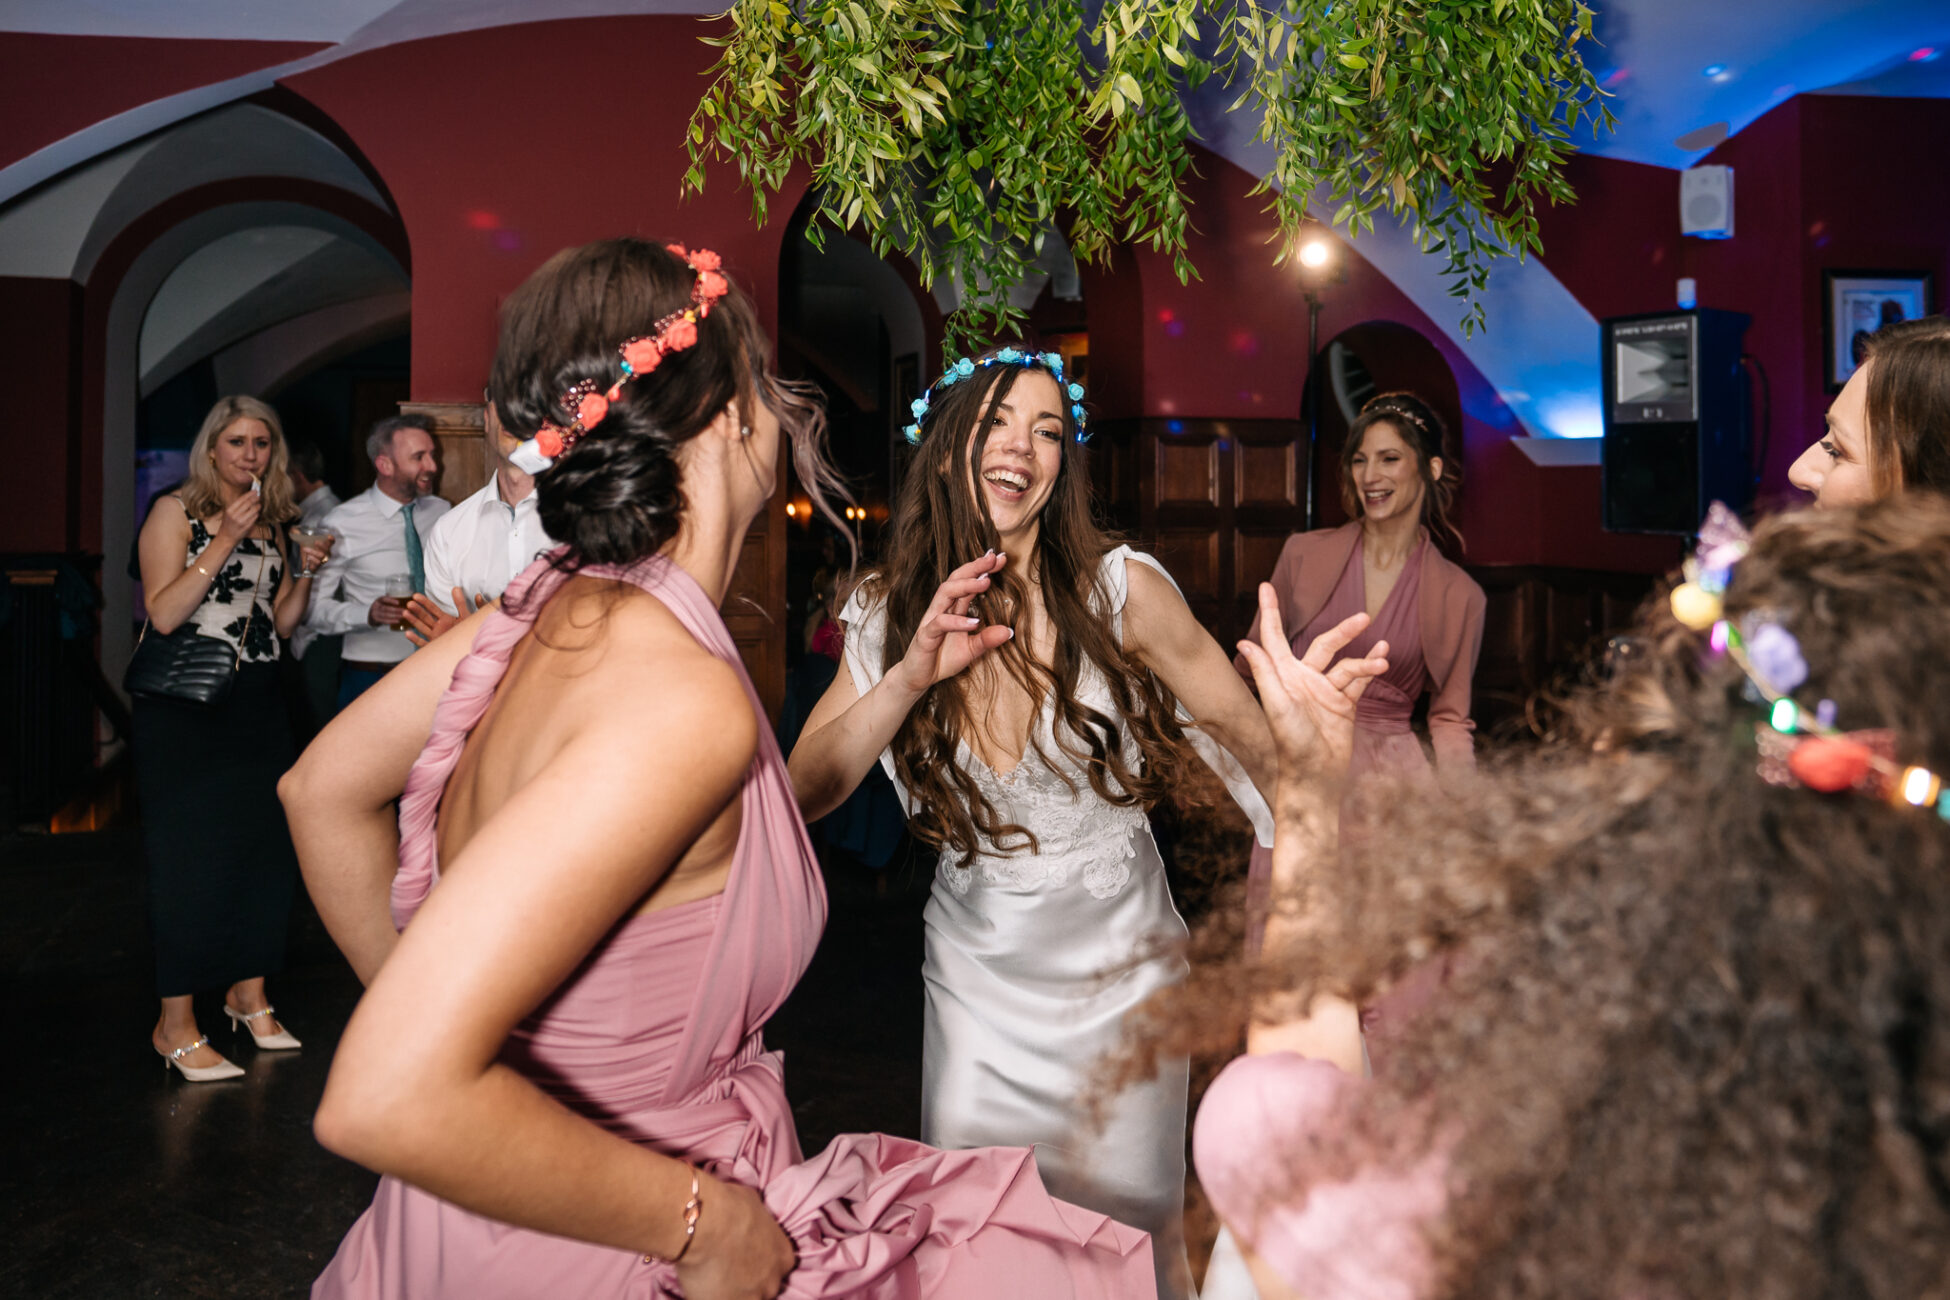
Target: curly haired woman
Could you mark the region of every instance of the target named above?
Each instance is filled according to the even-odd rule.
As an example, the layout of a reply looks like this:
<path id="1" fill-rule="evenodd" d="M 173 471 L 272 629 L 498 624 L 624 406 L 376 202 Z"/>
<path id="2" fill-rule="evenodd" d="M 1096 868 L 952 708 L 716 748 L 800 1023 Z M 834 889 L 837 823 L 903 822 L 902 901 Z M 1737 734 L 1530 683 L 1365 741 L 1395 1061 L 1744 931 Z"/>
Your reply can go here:
<path id="1" fill-rule="evenodd" d="M 1496 765 L 1466 789 L 1396 799 L 1386 841 L 1334 845 L 1333 783 L 1300 766 L 1321 746 L 1304 699 L 1305 672 L 1277 645 L 1260 679 L 1281 756 L 1275 917 L 1262 961 L 1204 961 L 1173 1003 L 1156 1007 L 1142 1051 L 1228 1050 L 1250 1019 L 1249 1054 L 1222 1072 L 1201 1107 L 1194 1158 L 1214 1205 L 1250 1251 L 1263 1296 L 1421 1300 L 1450 1297 L 1944 1296 L 1950 1265 L 1950 812 L 1941 779 L 1950 758 L 1950 503 L 1917 497 L 1769 519 L 1748 542 L 1699 561 L 1727 583 L 1702 618 L 1696 598 L 1649 610 L 1641 645 L 1612 678 L 1572 701 L 1564 742 Z M 1450 981 L 1405 1037 L 1386 1076 L 1366 1083 L 1318 1058 L 1345 1055 L 1352 1031 L 1345 1006 L 1373 998 L 1430 954 L 1455 953 Z"/>

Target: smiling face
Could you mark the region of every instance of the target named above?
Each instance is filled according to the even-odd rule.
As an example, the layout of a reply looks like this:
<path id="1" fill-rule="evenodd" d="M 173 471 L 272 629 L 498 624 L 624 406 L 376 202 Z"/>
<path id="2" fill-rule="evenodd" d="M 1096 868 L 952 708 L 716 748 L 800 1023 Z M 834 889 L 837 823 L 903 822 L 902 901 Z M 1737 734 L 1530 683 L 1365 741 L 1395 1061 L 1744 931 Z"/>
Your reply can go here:
<path id="1" fill-rule="evenodd" d="M 1866 397 L 1872 360 L 1859 367 L 1848 380 L 1826 415 L 1827 435 L 1806 449 L 1790 468 L 1789 479 L 1794 486 L 1813 495 L 1815 508 L 1825 509 L 1864 504 L 1877 498 L 1870 466 L 1866 419 Z"/>
<path id="2" fill-rule="evenodd" d="M 1368 426 L 1350 462 L 1349 473 L 1362 518 L 1376 522 L 1402 517 L 1420 519 L 1427 488 L 1416 451 L 1393 422 L 1383 421 Z M 1442 465 L 1439 459 L 1430 460 L 1428 474 L 1439 477 Z"/>
<path id="3" fill-rule="evenodd" d="M 1055 487 L 1062 464 L 1066 431 L 1063 396 L 1052 376 L 1038 369 L 1023 369 L 997 407 L 984 442 L 971 429 L 967 443 L 967 459 L 976 492 L 986 503 L 1006 551 L 1033 545 L 1040 516 Z M 995 385 L 989 385 L 979 409 L 985 413 Z"/>
<path id="4" fill-rule="evenodd" d="M 408 426 L 395 431 L 390 446 L 390 454 L 383 454 L 374 460 L 377 479 L 382 482 L 382 488 L 397 500 L 408 502 L 432 492 L 439 473 L 435 442 L 431 434 L 420 428 Z"/>
<path id="5" fill-rule="evenodd" d="M 254 479 L 262 479 L 272 460 L 272 435 L 265 422 L 252 418 L 233 421 L 211 443 L 211 458 L 219 479 L 233 488 L 248 490 Z"/>

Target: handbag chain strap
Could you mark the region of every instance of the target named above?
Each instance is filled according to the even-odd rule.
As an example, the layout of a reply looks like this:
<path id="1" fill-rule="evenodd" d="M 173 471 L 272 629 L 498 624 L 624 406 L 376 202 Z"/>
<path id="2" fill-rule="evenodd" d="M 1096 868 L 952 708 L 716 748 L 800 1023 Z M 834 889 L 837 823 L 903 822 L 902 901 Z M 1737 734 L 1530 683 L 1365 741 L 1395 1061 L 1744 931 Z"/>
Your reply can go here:
<path id="1" fill-rule="evenodd" d="M 248 608 L 246 624 L 237 644 L 237 651 L 233 661 L 233 670 L 240 669 L 245 646 L 254 618 L 258 592 L 268 560 L 268 549 L 260 544 L 260 566 L 253 584 L 252 593 Z M 144 626 L 136 644 L 138 649 L 151 626 L 152 618 L 145 618 Z M 273 535 L 271 541 L 276 543 L 276 528 L 268 525 Z M 221 574 L 221 567 L 212 578 L 213 583 Z M 253 537 L 245 540 L 260 540 Z"/>

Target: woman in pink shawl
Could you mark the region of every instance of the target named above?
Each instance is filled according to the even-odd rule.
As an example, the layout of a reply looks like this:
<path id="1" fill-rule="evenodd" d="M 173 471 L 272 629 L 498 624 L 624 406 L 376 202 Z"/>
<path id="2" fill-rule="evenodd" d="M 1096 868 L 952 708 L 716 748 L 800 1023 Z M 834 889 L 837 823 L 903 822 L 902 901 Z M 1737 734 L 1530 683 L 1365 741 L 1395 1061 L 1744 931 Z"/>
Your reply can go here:
<path id="1" fill-rule="evenodd" d="M 1337 528 L 1294 534 L 1284 545 L 1270 581 L 1284 627 L 1296 654 L 1356 611 L 1370 615 L 1370 624 L 1341 654 L 1359 659 L 1381 640 L 1390 645 L 1389 669 L 1361 698 L 1347 779 L 1350 792 L 1372 773 L 1430 774 L 1430 763 L 1410 723 L 1415 705 L 1425 692 L 1431 696 L 1427 727 L 1437 766 L 1447 769 L 1473 766 L 1471 684 L 1483 636 L 1485 597 L 1479 585 L 1443 554 L 1442 546 L 1462 547 L 1447 514 L 1458 477 L 1453 459 L 1444 457 L 1445 425 L 1428 405 L 1410 393 L 1390 393 L 1371 398 L 1351 427 L 1340 459 L 1341 496 L 1352 521 Z M 1271 850 L 1255 848 L 1249 879 L 1250 942 L 1257 946 L 1271 873 Z M 1262 619 L 1256 616 L 1246 639 L 1261 644 Z M 1244 654 L 1234 661 L 1243 675 L 1248 671 Z"/>
<path id="2" fill-rule="evenodd" d="M 314 1297 L 806 1297 L 1140 1297 L 1154 1294 L 1147 1235 L 1048 1196 L 1026 1148 L 943 1152 L 885 1135 L 843 1136 L 809 1162 L 800 1153 L 777 1054 L 765 1049 L 761 1028 L 811 961 L 826 902 L 783 762 L 717 607 L 731 583 L 749 525 L 776 490 L 781 444 L 790 438 L 803 483 L 828 486 L 817 407 L 770 375 L 767 340 L 712 253 L 619 239 L 557 254 L 507 301 L 491 396 L 538 485 L 544 526 L 566 545 L 529 567 L 504 598 L 412 657 L 335 721 L 281 785 L 307 882 L 324 921 L 368 988 L 342 1039 L 314 1126 L 323 1144 L 386 1175 L 313 1291 Z M 962 664 L 1008 635 L 950 614 L 947 593 L 917 639 Z"/>

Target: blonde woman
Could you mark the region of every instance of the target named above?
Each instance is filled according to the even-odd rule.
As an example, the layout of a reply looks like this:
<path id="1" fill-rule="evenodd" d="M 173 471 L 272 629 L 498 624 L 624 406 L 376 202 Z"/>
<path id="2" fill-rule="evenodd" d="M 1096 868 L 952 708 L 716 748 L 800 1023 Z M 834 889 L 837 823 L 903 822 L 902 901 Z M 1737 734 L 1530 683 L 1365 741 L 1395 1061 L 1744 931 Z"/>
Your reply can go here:
<path id="1" fill-rule="evenodd" d="M 223 988 L 233 1031 L 248 1029 L 260 1049 L 291 1049 L 300 1045 L 272 1015 L 263 978 L 281 965 L 296 866 L 276 792 L 276 782 L 294 759 L 292 740 L 275 679 L 280 637 L 288 637 L 305 614 L 313 580 L 288 573 L 284 558 L 288 525 L 297 518 L 287 475 L 288 452 L 275 411 L 252 397 L 221 398 L 206 418 L 192 446 L 188 478 L 178 490 L 156 500 L 139 536 L 139 560 L 151 636 L 187 629 L 237 648 L 237 671 L 231 691 L 214 707 L 141 695 L 134 700 L 134 754 L 149 875 L 149 901 L 161 1010 L 151 1041 L 166 1062 L 194 1082 L 236 1077 L 244 1072 L 213 1048 L 197 1026 L 192 999 L 197 990 Z M 301 554 L 303 569 L 316 569 L 329 549 L 309 546 Z"/>

